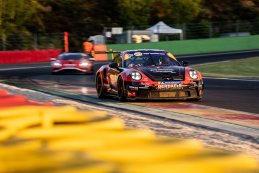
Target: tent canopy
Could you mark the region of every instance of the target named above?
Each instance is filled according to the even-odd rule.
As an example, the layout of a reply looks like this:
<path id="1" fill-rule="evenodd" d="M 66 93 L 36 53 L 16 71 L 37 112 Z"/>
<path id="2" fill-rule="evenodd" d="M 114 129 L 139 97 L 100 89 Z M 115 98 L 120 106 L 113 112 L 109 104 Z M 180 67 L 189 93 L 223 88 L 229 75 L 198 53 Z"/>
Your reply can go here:
<path id="1" fill-rule="evenodd" d="M 159 22 L 153 26 L 145 30 L 151 31 L 156 34 L 181 34 L 183 33 L 182 29 L 176 29 L 169 26 L 162 21 Z"/>

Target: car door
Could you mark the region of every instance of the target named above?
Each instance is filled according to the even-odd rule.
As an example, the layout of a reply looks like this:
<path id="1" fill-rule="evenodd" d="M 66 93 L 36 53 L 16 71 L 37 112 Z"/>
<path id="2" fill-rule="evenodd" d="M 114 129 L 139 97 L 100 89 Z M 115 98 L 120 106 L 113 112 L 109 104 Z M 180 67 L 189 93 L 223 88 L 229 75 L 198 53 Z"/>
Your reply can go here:
<path id="1" fill-rule="evenodd" d="M 115 68 L 113 68 L 109 67 L 107 73 L 108 81 L 109 79 L 110 88 L 117 90 L 117 80 L 120 73 L 119 69 Z M 113 62 L 118 64 L 118 67 L 121 68 L 122 66 L 122 60 L 121 55 L 116 55 L 113 61 Z"/>

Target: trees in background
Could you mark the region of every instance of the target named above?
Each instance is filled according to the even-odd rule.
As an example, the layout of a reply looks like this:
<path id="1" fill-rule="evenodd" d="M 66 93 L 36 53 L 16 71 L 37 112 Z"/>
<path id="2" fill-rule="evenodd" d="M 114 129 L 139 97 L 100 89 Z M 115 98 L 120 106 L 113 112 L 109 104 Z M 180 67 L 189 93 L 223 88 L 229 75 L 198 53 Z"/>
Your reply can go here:
<path id="1" fill-rule="evenodd" d="M 39 15 L 39 12 L 43 11 L 47 11 L 47 9 L 43 6 L 36 0 L 0 0 L 0 32 L 3 34 L 7 35 L 17 33 L 30 34 L 30 32 L 36 28 L 40 31 L 44 30 L 45 25 L 42 21 L 42 16 Z"/>
<path id="2" fill-rule="evenodd" d="M 259 0 L 203 0 L 202 6 L 203 8 L 204 14 L 203 12 L 204 16 L 207 20 L 217 21 L 236 20 L 252 20 L 258 17 L 259 17 Z"/>
<path id="3" fill-rule="evenodd" d="M 149 21 L 149 25 L 151 23 L 155 23 L 158 21 L 162 20 L 168 23 L 182 23 L 191 22 L 195 20 L 199 15 L 201 11 L 201 1 L 203 0 L 151 0 L 148 5 L 151 9 L 151 17 Z"/>
<path id="4" fill-rule="evenodd" d="M 242 20 L 249 21 L 259 19 L 259 0 L 108 0 L 22 0 L 0 0 L 0 35 L 2 40 L 9 35 L 18 33 L 20 34 L 29 35 L 32 33 L 42 33 L 46 32 L 50 33 L 67 31 L 73 35 L 72 45 L 78 46 L 78 40 L 82 41 L 83 37 L 102 33 L 104 27 L 108 26 L 137 27 L 143 26 L 147 27 L 161 21 L 171 24 L 194 23 L 198 23 L 207 26 L 212 21 L 225 21 Z"/>
<path id="5" fill-rule="evenodd" d="M 149 6 L 148 8 L 149 0 L 119 0 L 117 1 L 118 5 L 117 9 L 119 14 L 118 15 L 119 22 L 121 25 L 128 26 L 140 26 L 147 25 L 149 21 L 151 12 Z"/>
<path id="6" fill-rule="evenodd" d="M 40 32 L 44 32 L 45 28 L 45 24 L 42 19 L 41 12 L 51 12 L 40 3 L 36 0 L 0 0 L 0 45 L 2 50 L 11 49 L 19 49 L 18 44 L 25 42 L 24 37 L 29 38 L 28 37 L 32 36 L 32 32 L 36 30 Z M 31 49 L 31 45 L 25 43 L 23 48 Z"/>
<path id="7" fill-rule="evenodd" d="M 177 24 L 182 23 L 205 21 L 248 20 L 259 18 L 259 0 L 108 0 L 110 1 L 104 0 L 0 0 L 0 31 L 7 34 L 10 33 L 21 32 L 25 33 L 36 32 L 57 32 L 64 31 L 96 34 L 102 32 L 103 26 L 148 26 L 162 20 L 168 23 L 173 23 Z"/>

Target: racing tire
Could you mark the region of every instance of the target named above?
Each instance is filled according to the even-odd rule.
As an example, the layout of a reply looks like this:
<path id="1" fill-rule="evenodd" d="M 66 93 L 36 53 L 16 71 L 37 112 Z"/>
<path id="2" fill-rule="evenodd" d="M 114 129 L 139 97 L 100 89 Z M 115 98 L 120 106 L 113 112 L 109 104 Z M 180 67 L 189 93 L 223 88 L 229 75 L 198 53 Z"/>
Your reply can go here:
<path id="1" fill-rule="evenodd" d="M 56 75 L 57 73 L 58 72 L 53 72 L 52 70 L 51 75 Z"/>
<path id="2" fill-rule="evenodd" d="M 98 98 L 101 98 L 99 99 L 103 98 L 107 98 L 107 91 L 104 87 L 102 78 L 99 74 L 96 78 L 96 89 Z"/>
<path id="3" fill-rule="evenodd" d="M 124 83 L 122 79 L 123 78 L 119 78 L 117 83 L 118 93 L 118 97 L 119 101 L 123 102 L 128 100 L 127 99 L 125 92 Z"/>

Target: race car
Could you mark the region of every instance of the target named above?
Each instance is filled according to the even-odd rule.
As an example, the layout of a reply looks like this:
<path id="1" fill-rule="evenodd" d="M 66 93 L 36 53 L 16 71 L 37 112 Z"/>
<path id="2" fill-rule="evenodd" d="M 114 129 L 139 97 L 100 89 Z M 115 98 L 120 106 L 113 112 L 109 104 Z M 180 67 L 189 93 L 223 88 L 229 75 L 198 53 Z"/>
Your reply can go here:
<path id="1" fill-rule="evenodd" d="M 202 98 L 204 86 L 202 76 L 200 72 L 187 66 L 188 66 L 188 62 L 184 62 L 180 63 L 173 54 L 164 50 L 157 50 L 153 49 L 149 50 L 144 50 L 127 50 L 121 52 L 115 56 L 112 63 L 102 66 L 96 73 L 96 87 L 98 98 L 104 98 L 110 95 L 115 95 L 122 101 L 140 99 L 153 99 L 157 100 L 162 99 L 183 99 L 198 100 Z"/>
<path id="2" fill-rule="evenodd" d="M 52 58 L 51 61 L 51 70 L 52 74 L 56 74 L 60 72 L 66 72 L 70 73 L 75 72 L 92 73 L 93 72 L 93 68 L 94 58 L 93 58 L 89 55 L 85 53 L 62 53 L 56 58 Z"/>

